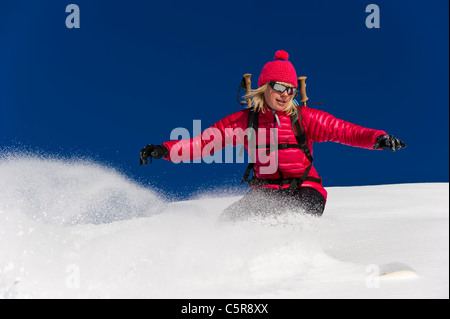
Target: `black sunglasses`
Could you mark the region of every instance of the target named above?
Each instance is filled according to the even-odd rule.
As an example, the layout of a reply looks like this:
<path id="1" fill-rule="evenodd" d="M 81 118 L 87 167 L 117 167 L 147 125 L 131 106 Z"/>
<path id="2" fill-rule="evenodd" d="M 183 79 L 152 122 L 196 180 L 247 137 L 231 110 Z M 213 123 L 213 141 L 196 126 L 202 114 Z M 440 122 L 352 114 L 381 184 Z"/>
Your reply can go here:
<path id="1" fill-rule="evenodd" d="M 283 85 L 273 81 L 270 81 L 269 84 L 272 89 L 280 93 L 285 93 L 283 92 L 287 91 L 288 95 L 294 95 L 294 99 L 298 94 L 298 89 L 294 87 L 287 87 Z"/>

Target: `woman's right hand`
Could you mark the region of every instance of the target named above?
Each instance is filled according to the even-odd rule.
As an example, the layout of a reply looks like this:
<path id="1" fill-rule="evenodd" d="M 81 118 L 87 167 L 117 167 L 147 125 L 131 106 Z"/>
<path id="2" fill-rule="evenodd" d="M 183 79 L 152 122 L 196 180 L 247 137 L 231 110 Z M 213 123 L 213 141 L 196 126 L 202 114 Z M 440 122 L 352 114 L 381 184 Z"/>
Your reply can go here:
<path id="1" fill-rule="evenodd" d="M 152 159 L 152 158 L 159 159 L 163 157 L 167 157 L 169 154 L 168 150 L 165 146 L 149 144 L 140 151 L 140 165 L 145 165 L 147 164 L 147 160 L 150 156 L 150 163 Z"/>

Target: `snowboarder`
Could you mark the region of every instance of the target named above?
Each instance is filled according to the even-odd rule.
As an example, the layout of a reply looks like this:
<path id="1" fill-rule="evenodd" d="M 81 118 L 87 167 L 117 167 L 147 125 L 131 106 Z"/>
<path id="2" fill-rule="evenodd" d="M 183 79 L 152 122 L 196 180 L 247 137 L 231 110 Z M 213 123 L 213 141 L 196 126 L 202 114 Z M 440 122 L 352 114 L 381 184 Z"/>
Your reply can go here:
<path id="1" fill-rule="evenodd" d="M 390 149 L 394 151 L 406 147 L 405 143 L 384 131 L 362 127 L 337 118 L 326 112 L 301 105 L 294 99 L 302 88 L 294 66 L 288 59 L 288 53 L 284 51 L 277 51 L 273 60 L 264 65 L 260 74 L 257 90 L 248 90 L 244 98 L 251 102 L 247 108 L 229 115 L 216 123 L 198 136 L 190 139 L 164 142 L 160 145 L 149 144 L 140 151 L 140 164 L 146 164 L 148 158 L 164 158 L 171 161 L 173 156 L 183 160 L 191 160 L 206 155 L 201 151 L 217 131 L 221 137 L 219 148 L 223 148 L 228 144 L 244 146 L 254 159 L 247 169 L 243 182 L 247 181 L 252 168 L 254 176 L 248 181 L 251 188 L 243 197 L 225 210 L 222 216 L 226 219 L 235 220 L 254 215 L 264 215 L 282 211 L 299 211 L 317 216 L 322 216 L 327 198 L 327 193 L 322 185 L 322 181 L 312 164 L 313 142 L 331 141 L 368 149 Z M 245 129 L 253 127 L 257 133 L 252 135 L 254 139 L 252 145 L 250 136 L 234 136 L 229 139 L 230 129 Z M 264 154 L 276 157 L 276 169 L 269 172 L 267 162 L 261 160 Z M 276 151 L 269 148 L 274 139 L 275 134 L 278 142 Z M 186 148 L 190 150 L 184 157 L 179 151 Z M 267 133 L 260 136 L 259 132 L 265 129 Z"/>

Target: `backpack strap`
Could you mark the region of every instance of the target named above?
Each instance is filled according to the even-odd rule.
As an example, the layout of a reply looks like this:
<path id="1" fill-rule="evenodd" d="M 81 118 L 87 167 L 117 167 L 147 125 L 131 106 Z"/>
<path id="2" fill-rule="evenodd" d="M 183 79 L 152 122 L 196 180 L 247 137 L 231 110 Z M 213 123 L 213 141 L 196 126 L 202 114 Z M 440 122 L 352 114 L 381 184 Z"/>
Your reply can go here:
<path id="1" fill-rule="evenodd" d="M 250 148 L 251 145 L 256 145 L 256 135 L 258 128 L 258 115 L 260 115 L 256 113 L 254 109 L 249 109 L 248 119 L 248 123 L 247 127 L 249 128 L 253 128 L 253 130 L 249 130 L 248 137 L 248 145 L 249 151 L 253 151 Z M 241 184 L 246 183 L 250 174 L 250 173 L 254 166 L 255 158 L 256 146 L 254 152 L 250 152 L 251 158 L 250 162 L 247 168 L 241 181 Z M 251 134 L 254 133 L 256 134 Z"/>
<path id="2" fill-rule="evenodd" d="M 292 183 L 290 184 L 289 189 L 293 190 L 301 186 L 304 181 L 308 180 L 308 176 L 313 164 L 313 158 L 311 153 L 308 147 L 307 142 L 306 135 L 303 126 L 301 116 L 301 106 L 296 103 L 298 107 L 296 113 L 291 118 L 291 124 L 299 147 L 303 152 L 310 162 L 308 166 L 305 171 L 299 179 L 294 179 Z"/>
<path id="3" fill-rule="evenodd" d="M 313 159 L 310 151 L 307 145 L 306 139 L 306 135 L 303 126 L 301 116 L 301 107 L 296 103 L 298 107 L 297 108 L 297 113 L 291 116 L 291 125 L 295 135 L 298 144 L 300 149 L 304 152 L 306 156 L 311 163 L 313 162 Z"/>

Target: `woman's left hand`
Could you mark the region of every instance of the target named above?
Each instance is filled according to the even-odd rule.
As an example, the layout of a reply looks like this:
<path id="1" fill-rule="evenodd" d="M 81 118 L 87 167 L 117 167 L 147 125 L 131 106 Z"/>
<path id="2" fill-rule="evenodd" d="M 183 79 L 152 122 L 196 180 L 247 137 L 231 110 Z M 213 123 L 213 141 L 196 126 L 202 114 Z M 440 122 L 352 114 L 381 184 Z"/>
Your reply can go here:
<path id="1" fill-rule="evenodd" d="M 390 148 L 392 152 L 394 152 L 402 148 L 406 148 L 406 144 L 402 141 L 392 135 L 380 135 L 379 137 L 378 135 L 375 145 L 372 147 L 375 149 L 386 149 Z"/>

